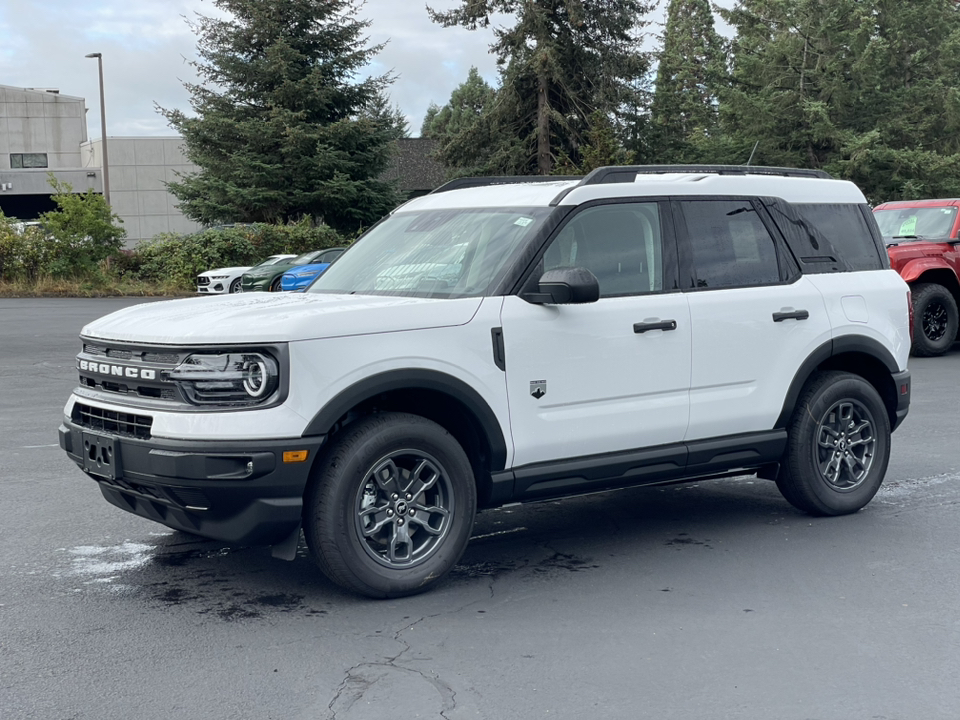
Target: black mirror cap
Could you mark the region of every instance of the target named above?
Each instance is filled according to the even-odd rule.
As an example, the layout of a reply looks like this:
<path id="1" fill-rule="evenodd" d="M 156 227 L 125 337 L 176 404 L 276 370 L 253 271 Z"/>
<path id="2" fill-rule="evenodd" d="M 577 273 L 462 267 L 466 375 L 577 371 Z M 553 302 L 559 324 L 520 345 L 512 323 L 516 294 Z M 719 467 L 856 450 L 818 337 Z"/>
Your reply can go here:
<path id="1" fill-rule="evenodd" d="M 580 267 L 555 268 L 544 273 L 539 280 L 537 296 L 528 298 L 534 302 L 553 304 L 580 304 L 596 302 L 600 298 L 599 283 L 596 277 L 590 270 Z"/>

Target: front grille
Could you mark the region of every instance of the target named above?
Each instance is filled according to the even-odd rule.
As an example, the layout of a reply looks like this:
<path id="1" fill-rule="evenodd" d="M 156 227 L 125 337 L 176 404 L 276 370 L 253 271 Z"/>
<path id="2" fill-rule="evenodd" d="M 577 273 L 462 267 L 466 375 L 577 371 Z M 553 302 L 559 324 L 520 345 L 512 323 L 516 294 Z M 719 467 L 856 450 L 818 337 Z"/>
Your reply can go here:
<path id="1" fill-rule="evenodd" d="M 74 406 L 71 417 L 74 423 L 91 430 L 144 439 L 151 438 L 152 417 L 144 415 L 102 409 L 77 402 Z"/>
<path id="2" fill-rule="evenodd" d="M 142 355 L 143 362 L 147 363 L 166 364 L 175 365 L 179 363 L 180 357 L 175 353 L 167 353 L 145 352 Z"/>
<path id="3" fill-rule="evenodd" d="M 210 284 L 210 278 L 203 276 L 197 276 L 197 284 L 200 286 L 205 286 Z"/>

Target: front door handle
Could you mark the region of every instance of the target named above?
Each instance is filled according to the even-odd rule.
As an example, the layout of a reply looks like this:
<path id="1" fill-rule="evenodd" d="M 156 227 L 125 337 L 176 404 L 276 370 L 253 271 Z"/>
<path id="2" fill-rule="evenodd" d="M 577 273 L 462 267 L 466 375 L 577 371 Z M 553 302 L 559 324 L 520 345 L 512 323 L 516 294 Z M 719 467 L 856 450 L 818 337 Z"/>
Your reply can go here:
<path id="1" fill-rule="evenodd" d="M 664 321 L 646 323 L 634 323 L 633 328 L 635 333 L 640 334 L 650 331 L 655 330 L 671 331 L 676 330 L 677 324 L 675 320 L 666 320 Z"/>
<path id="2" fill-rule="evenodd" d="M 798 310 L 794 311 L 773 313 L 773 322 L 781 322 L 788 319 L 805 320 L 809 318 L 809 312 L 805 310 Z"/>

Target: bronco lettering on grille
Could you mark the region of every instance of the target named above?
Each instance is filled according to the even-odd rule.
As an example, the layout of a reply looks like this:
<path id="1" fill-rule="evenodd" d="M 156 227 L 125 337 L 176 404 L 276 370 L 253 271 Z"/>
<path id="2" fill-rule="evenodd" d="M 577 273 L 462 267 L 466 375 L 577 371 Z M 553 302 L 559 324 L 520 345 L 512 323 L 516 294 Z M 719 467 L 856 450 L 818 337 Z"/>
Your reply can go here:
<path id="1" fill-rule="evenodd" d="M 140 368 L 103 363 L 78 359 L 78 369 L 84 371 L 91 372 L 103 375 L 149 380 L 156 380 L 156 371 L 152 369 Z"/>

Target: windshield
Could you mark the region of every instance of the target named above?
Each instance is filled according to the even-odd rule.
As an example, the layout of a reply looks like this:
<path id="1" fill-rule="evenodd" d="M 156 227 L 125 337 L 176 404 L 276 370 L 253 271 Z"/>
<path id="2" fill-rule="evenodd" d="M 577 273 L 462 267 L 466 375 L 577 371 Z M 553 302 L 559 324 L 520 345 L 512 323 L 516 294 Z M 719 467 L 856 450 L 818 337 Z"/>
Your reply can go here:
<path id="1" fill-rule="evenodd" d="M 289 258 L 277 257 L 270 257 L 254 267 L 261 267 L 266 266 L 273 265 Z"/>
<path id="2" fill-rule="evenodd" d="M 322 253 L 322 250 L 318 250 L 302 254 L 289 261 L 293 266 L 306 265 L 312 263 L 316 257 Z"/>
<path id="3" fill-rule="evenodd" d="M 499 275 L 509 259 L 523 245 L 522 241 L 537 231 L 553 208 L 469 208 L 396 213 L 374 227 L 329 268 L 310 288 L 308 292 L 331 293 L 351 293 L 443 298 L 483 296 Z"/>
<path id="4" fill-rule="evenodd" d="M 874 211 L 874 215 L 884 238 L 920 237 L 943 238 L 950 236 L 957 212 L 957 206 L 944 207 L 898 208 Z"/>

